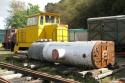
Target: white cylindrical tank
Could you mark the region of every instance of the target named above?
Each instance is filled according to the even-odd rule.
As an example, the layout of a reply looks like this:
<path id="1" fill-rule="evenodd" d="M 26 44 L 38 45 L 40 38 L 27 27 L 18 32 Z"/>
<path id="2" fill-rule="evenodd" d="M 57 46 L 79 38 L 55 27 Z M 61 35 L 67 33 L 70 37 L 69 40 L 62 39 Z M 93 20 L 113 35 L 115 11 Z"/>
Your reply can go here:
<path id="1" fill-rule="evenodd" d="M 99 68 L 105 67 L 110 64 L 114 64 L 115 60 L 114 51 L 114 43 L 110 41 L 87 41 L 83 42 L 75 42 L 59 43 L 61 44 L 57 43 L 53 43 L 51 42 L 46 44 L 44 48 L 43 49 L 43 58 L 48 61 L 54 62 L 58 62 L 62 63 L 75 65 L 80 66 L 85 66 L 85 65 L 94 67 Z"/>
<path id="2" fill-rule="evenodd" d="M 40 42 L 41 41 L 37 42 L 31 43 L 33 44 L 29 47 L 28 54 L 28 58 L 31 59 L 39 60 L 43 61 L 43 50 L 44 46 L 49 44 L 52 43 L 58 43 L 56 42 L 44 42 L 42 41 Z M 61 43 L 60 41 L 59 44 Z"/>
<path id="3" fill-rule="evenodd" d="M 43 54 L 42 51 L 43 53 L 43 48 L 45 44 L 45 42 L 36 42 L 32 43 L 32 44 L 29 49 L 28 52 L 28 58 L 31 59 L 40 60 L 41 59 L 42 61 L 43 57 L 42 59 Z"/>
<path id="4" fill-rule="evenodd" d="M 37 42 L 33 43 L 29 49 L 28 54 L 29 58 L 40 60 L 43 60 L 53 62 L 57 62 L 61 63 L 74 65 L 79 66 L 83 66 L 83 67 L 87 65 L 88 66 L 99 68 L 105 67 L 110 64 L 114 64 L 115 62 L 114 46 L 114 42 L 110 41 L 83 41 L 85 42 L 81 41 L 83 42 Z"/>

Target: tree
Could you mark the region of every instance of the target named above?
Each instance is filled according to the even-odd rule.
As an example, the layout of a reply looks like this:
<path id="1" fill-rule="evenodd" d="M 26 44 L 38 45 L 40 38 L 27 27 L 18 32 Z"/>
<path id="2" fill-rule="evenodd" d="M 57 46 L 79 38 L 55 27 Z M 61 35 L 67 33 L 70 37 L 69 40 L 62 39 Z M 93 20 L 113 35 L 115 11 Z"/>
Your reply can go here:
<path id="1" fill-rule="evenodd" d="M 15 1 L 15 0 L 11 2 L 10 7 L 10 11 L 9 9 L 10 16 L 6 18 L 6 27 L 9 28 L 7 27 L 16 28 L 20 28 L 26 26 L 26 19 L 27 21 L 26 17 L 40 12 L 39 7 L 38 5 L 33 5 L 29 3 L 28 5 L 29 7 L 27 10 L 26 7 L 24 3 L 25 2 L 19 1 Z"/>
<path id="2" fill-rule="evenodd" d="M 87 19 L 91 17 L 98 17 L 105 16 L 118 15 L 125 14 L 125 0 L 62 0 L 58 3 L 54 3 L 56 4 L 51 3 L 47 4 L 45 8 L 47 12 L 56 12 L 61 14 L 62 18 L 61 18 L 63 23 L 69 24 L 71 26 L 68 28 L 78 27 L 82 27 L 87 28 Z"/>
<path id="3" fill-rule="evenodd" d="M 24 7 L 26 7 L 24 2 L 20 1 L 12 0 L 10 4 L 10 9 L 8 11 L 11 15 L 11 16 L 16 14 L 18 12 L 26 10 L 26 8 Z"/>
<path id="4" fill-rule="evenodd" d="M 34 15 L 32 14 L 40 13 L 40 10 L 38 5 L 33 5 L 30 3 L 28 4 L 29 8 L 27 10 L 27 16 Z"/>
<path id="5" fill-rule="evenodd" d="M 83 22 L 82 18 L 80 17 L 83 17 L 80 12 L 85 12 L 85 11 L 87 8 L 88 4 L 92 2 L 92 0 L 62 0 L 58 3 L 53 4 L 51 3 L 50 3 L 46 5 L 45 10 L 48 12 L 53 12 L 60 13 L 62 17 L 61 18 L 61 22 L 66 24 L 70 25 L 70 29 L 72 27 L 82 27 L 83 23 L 81 24 L 81 22 Z"/>

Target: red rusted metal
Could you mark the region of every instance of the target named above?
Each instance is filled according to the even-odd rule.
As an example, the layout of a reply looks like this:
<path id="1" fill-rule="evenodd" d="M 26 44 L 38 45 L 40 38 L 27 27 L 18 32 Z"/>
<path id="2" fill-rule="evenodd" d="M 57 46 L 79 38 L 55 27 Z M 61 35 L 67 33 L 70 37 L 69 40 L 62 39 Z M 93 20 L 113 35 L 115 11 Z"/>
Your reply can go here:
<path id="1" fill-rule="evenodd" d="M 11 45 L 11 43 L 15 43 L 16 41 L 15 37 L 16 39 L 16 33 L 17 29 L 7 29 L 5 32 L 4 38 L 3 45 L 5 49 L 10 49 Z"/>

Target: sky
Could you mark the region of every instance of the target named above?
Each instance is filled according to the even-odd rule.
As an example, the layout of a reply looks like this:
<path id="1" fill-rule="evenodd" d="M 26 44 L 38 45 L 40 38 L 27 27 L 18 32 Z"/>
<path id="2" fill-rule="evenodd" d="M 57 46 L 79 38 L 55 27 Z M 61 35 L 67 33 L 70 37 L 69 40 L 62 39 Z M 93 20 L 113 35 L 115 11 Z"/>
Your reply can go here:
<path id="1" fill-rule="evenodd" d="M 8 9 L 9 9 L 9 3 L 10 3 L 10 1 L 12 1 L 12 0 L 0 0 L 0 29 L 5 29 L 5 18 L 9 16 Z M 24 1 L 26 3 L 26 6 L 28 3 L 31 3 L 35 5 L 38 4 L 40 8 L 41 11 L 44 11 L 45 5 L 47 5 L 47 3 L 56 3 L 59 2 L 60 0 L 20 0 L 20 1 Z M 18 0 L 19 1 L 19 0 Z"/>

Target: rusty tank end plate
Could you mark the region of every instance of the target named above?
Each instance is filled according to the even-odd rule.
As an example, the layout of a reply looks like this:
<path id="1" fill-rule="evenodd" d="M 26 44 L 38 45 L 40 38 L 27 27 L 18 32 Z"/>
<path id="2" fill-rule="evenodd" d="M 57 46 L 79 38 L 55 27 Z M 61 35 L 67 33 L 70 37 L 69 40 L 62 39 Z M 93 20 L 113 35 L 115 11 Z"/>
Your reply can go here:
<path id="1" fill-rule="evenodd" d="M 108 41 L 99 41 L 101 42 L 97 42 L 94 47 L 92 53 L 92 59 L 95 66 L 97 68 L 107 67 L 107 65 L 112 64 L 112 66 L 115 62 L 115 50 L 114 52 L 115 48 L 114 50 L 115 46 L 114 48 L 114 42 L 110 41 L 106 42 Z"/>

